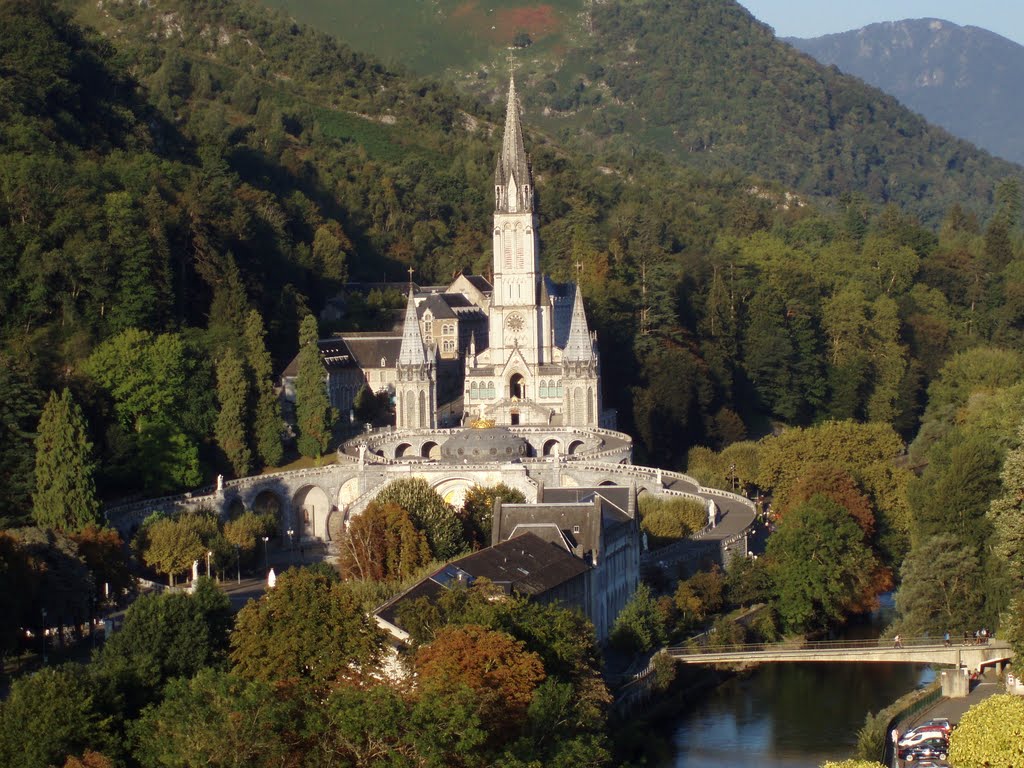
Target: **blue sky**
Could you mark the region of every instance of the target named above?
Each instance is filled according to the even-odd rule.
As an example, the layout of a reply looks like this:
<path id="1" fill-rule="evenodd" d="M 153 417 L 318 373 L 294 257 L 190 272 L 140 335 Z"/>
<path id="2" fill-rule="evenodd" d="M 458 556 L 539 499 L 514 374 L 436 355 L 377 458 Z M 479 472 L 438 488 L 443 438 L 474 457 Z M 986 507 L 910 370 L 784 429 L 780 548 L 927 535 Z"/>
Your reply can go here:
<path id="1" fill-rule="evenodd" d="M 1024 0 L 857 0 L 853 2 L 838 0 L 739 0 L 755 17 L 774 28 L 778 36 L 811 37 L 859 28 L 875 22 L 900 20 L 910 18 L 939 18 L 963 25 L 972 25 L 990 30 L 1024 45 Z"/>

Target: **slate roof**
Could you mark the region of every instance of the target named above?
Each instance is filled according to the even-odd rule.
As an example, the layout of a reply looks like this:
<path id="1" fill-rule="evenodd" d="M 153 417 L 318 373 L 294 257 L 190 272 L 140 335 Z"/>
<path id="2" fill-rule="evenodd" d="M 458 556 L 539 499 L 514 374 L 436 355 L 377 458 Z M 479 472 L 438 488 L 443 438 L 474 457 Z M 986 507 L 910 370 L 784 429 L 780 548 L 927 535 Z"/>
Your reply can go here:
<path id="1" fill-rule="evenodd" d="M 601 500 L 602 522 L 607 525 L 627 522 L 632 519 L 629 513 L 630 507 L 630 499 L 633 489 L 628 486 L 602 486 L 589 488 L 581 487 L 566 487 L 544 488 L 542 503 L 567 504 L 585 503 L 592 504 L 595 496 L 599 496 Z"/>
<path id="2" fill-rule="evenodd" d="M 385 367 L 394 367 L 401 347 L 402 337 L 396 333 L 367 333 L 346 333 L 341 337 L 357 365 L 364 370 L 370 368 L 379 368 L 381 359 L 385 359 Z"/>
<path id="3" fill-rule="evenodd" d="M 462 277 L 463 277 L 478 290 L 482 293 L 489 294 L 493 291 L 493 286 L 486 278 L 481 275 L 467 275 L 463 274 Z"/>
<path id="4" fill-rule="evenodd" d="M 528 597 L 540 595 L 586 572 L 589 566 L 560 547 L 546 542 L 532 533 L 525 533 L 508 540 L 453 561 L 376 610 L 375 614 L 394 626 L 398 626 L 397 615 L 401 605 L 421 597 L 435 600 L 446 590 L 460 584 L 470 585 L 476 579 L 485 578 L 503 589 L 506 594 L 516 594 Z"/>
<path id="5" fill-rule="evenodd" d="M 431 294 L 419 302 L 417 309 L 418 318 L 422 319 L 427 309 L 429 309 L 434 318 L 443 319 L 454 319 L 456 316 L 448 302 L 448 298 L 451 294 Z M 464 299 L 460 294 L 454 294 Z"/>

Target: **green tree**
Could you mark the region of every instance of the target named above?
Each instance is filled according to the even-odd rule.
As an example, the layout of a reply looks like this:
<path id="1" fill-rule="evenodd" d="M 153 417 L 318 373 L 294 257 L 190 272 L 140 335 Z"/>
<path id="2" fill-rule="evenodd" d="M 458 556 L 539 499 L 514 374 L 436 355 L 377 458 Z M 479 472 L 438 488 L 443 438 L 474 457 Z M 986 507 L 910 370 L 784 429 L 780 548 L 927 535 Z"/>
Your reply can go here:
<path id="1" fill-rule="evenodd" d="M 940 534 L 924 540 L 914 546 L 902 565 L 900 587 L 896 594 L 896 603 L 901 631 L 909 635 L 934 634 L 978 627 L 984 623 L 982 582 L 985 576 L 976 549 L 952 534 Z"/>
<path id="2" fill-rule="evenodd" d="M 1021 440 L 1020 445 L 1007 453 L 1000 474 L 1002 482 L 1002 495 L 992 500 L 987 515 L 993 529 L 993 549 L 1008 565 L 1010 577 L 1018 584 L 1024 584 L 1024 423 L 1018 427 L 1018 436 Z"/>
<path id="3" fill-rule="evenodd" d="M 620 649 L 637 653 L 648 651 L 665 641 L 665 630 L 654 599 L 649 587 L 642 583 L 616 618 L 611 635 L 611 641 L 614 646 Z"/>
<path id="4" fill-rule="evenodd" d="M 663 546 L 683 538 L 701 529 L 706 524 L 707 512 L 703 503 L 694 499 L 646 494 L 642 494 L 639 504 L 642 530 L 650 537 L 649 546 L 654 547 Z"/>
<path id="5" fill-rule="evenodd" d="M 276 531 L 276 520 L 273 515 L 261 514 L 248 510 L 235 518 L 226 522 L 223 529 L 224 537 L 231 546 L 237 546 L 244 557 L 250 557 L 256 554 L 258 546 L 264 536 L 271 537 Z"/>
<path id="6" fill-rule="evenodd" d="M 133 603 L 126 613 L 123 626 L 107 640 L 97 657 L 100 666 L 120 680 L 119 686 L 129 700 L 129 712 L 136 711 L 142 704 L 155 698 L 163 685 L 173 677 L 190 678 L 205 668 L 224 665 L 227 657 L 228 635 L 231 625 L 231 608 L 229 599 L 212 580 L 199 578 L 195 591 L 191 594 L 181 592 L 143 595 Z"/>
<path id="7" fill-rule="evenodd" d="M 68 664 L 60 667 L 45 668 L 33 674 L 14 680 L 7 697 L 0 705 L 0 764 L 13 768 L 37 768 L 63 763 L 67 755 L 80 754 L 85 748 L 96 747 L 102 749 L 111 739 L 111 722 L 102 716 L 95 705 L 86 669 L 79 665 Z"/>
<path id="8" fill-rule="evenodd" d="M 282 463 L 283 451 L 281 438 L 282 424 L 279 401 L 274 388 L 272 361 L 265 343 L 265 332 L 262 318 L 257 310 L 253 309 L 247 314 L 244 331 L 244 339 L 247 359 L 252 378 L 252 390 L 255 402 L 254 409 L 253 429 L 256 451 L 264 466 L 276 467 Z"/>
<path id="9" fill-rule="evenodd" d="M 235 629 L 231 635 L 231 659 L 234 672 L 247 679 L 277 682 L 293 685 L 310 686 L 315 690 L 326 691 L 343 682 L 372 674 L 378 663 L 383 641 L 380 630 L 366 614 L 350 589 L 343 583 L 333 582 L 323 575 L 306 569 L 293 569 L 280 574 L 275 587 L 258 600 L 249 602 L 238 614 Z"/>
<path id="10" fill-rule="evenodd" d="M 252 456 L 247 435 L 247 405 L 249 397 L 249 384 L 242 361 L 232 348 L 226 347 L 217 362 L 217 394 L 220 407 L 216 421 L 215 434 L 218 443 L 232 467 L 236 476 L 243 477 L 249 474 L 252 462 Z"/>
<path id="11" fill-rule="evenodd" d="M 466 492 L 462 507 L 462 514 L 467 526 L 467 538 L 477 542 L 483 546 L 489 546 L 491 542 L 491 523 L 493 512 L 493 505 L 496 498 L 500 498 L 504 503 L 515 504 L 521 504 L 526 503 L 526 499 L 522 492 L 503 483 L 499 483 L 492 486 L 475 485 Z"/>
<path id="12" fill-rule="evenodd" d="M 995 766 L 1013 766 L 1021 764 L 1024 759 L 1024 701 L 1021 697 L 1005 694 L 996 694 L 971 707 L 962 717 L 958 726 L 950 735 L 949 756 L 950 763 L 961 768 L 991 768 Z"/>
<path id="13" fill-rule="evenodd" d="M 875 595 L 869 593 L 874 584 L 871 576 L 879 566 L 875 557 L 863 542 L 863 532 L 849 513 L 844 508 L 820 494 L 791 510 L 783 519 L 769 541 L 766 553 L 770 573 L 776 589 L 775 607 L 786 627 L 792 630 L 820 629 L 843 621 L 848 610 L 871 600 Z"/>
<path id="14" fill-rule="evenodd" d="M 41 396 L 18 365 L 6 355 L 0 354 L 0 509 L 5 510 L 2 514 L 16 521 L 26 521 L 31 518 L 33 468 L 35 460 L 35 428 L 39 421 Z"/>
<path id="15" fill-rule="evenodd" d="M 316 319 L 311 315 L 306 315 L 300 327 L 298 365 L 295 387 L 297 425 L 299 433 L 298 442 L 299 450 L 303 455 L 316 458 L 322 455 L 328 446 L 330 435 L 328 419 L 330 409 L 326 389 L 326 376 L 317 342 L 318 334 Z"/>
<path id="16" fill-rule="evenodd" d="M 447 561 L 466 549 L 467 543 L 463 536 L 463 525 L 456 512 L 426 481 L 420 478 L 394 480 L 385 486 L 373 499 L 380 505 L 392 504 L 406 510 L 416 527 L 424 532 L 434 558 Z"/>
<path id="17" fill-rule="evenodd" d="M 33 500 L 33 517 L 39 525 L 63 531 L 77 531 L 89 524 L 99 522 L 99 502 L 97 498 L 94 479 L 95 467 L 92 457 L 92 444 L 89 440 L 84 416 L 68 390 L 64 389 L 59 397 L 53 391 L 40 417 L 36 442 L 36 490 Z"/>
<path id="18" fill-rule="evenodd" d="M 174 679 L 170 682 L 159 704 L 146 710 L 131 730 L 136 744 L 135 755 L 144 768 L 269 768 L 291 764 L 297 751 L 301 718 L 293 702 L 281 698 L 272 686 L 262 681 L 248 681 L 215 669 L 203 668 L 194 677 Z"/>
<path id="19" fill-rule="evenodd" d="M 407 512 L 394 504 L 383 505 L 374 500 L 361 514 L 354 517 L 347 526 L 340 544 L 341 548 L 340 562 L 342 574 L 347 578 L 378 581 L 401 580 L 409 578 L 430 561 L 430 551 L 425 534 L 416 528 Z"/>
<path id="20" fill-rule="evenodd" d="M 147 520 L 133 544 L 135 550 L 149 566 L 169 577 L 169 582 L 173 587 L 176 575 L 191 569 L 193 562 L 204 558 L 211 542 L 218 532 L 216 521 L 208 515 L 187 513 L 174 518 L 158 517 Z"/>

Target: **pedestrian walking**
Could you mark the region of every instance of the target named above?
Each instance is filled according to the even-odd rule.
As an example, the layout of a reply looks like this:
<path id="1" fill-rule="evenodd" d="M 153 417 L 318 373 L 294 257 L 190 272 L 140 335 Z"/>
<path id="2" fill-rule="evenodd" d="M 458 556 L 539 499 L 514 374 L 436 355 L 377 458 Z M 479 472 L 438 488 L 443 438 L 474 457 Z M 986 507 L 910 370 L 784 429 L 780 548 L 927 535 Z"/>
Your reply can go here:
<path id="1" fill-rule="evenodd" d="M 902 649 L 903 647 L 901 635 L 897 634 L 894 639 L 894 649 Z"/>
<path id="2" fill-rule="evenodd" d="M 944 645 L 948 648 L 951 644 L 950 634 L 947 630 L 944 634 Z"/>

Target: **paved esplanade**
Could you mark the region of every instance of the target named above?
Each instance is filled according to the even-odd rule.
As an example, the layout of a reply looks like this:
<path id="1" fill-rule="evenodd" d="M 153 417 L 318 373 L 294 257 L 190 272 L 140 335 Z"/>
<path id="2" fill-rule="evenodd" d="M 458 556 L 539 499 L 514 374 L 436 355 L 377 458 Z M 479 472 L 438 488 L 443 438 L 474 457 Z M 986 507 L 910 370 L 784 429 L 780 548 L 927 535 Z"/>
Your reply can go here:
<path id="1" fill-rule="evenodd" d="M 837 641 L 815 641 L 799 643 L 732 645 L 680 646 L 667 648 L 667 653 L 680 662 L 691 664 L 755 663 L 778 662 L 871 662 L 924 663 L 964 667 L 978 671 L 985 667 L 1000 665 L 1010 660 L 1012 652 L 1007 642 L 992 640 L 988 644 L 948 645 L 935 638 L 909 638 L 902 641 L 902 647 L 894 647 L 893 640 Z"/>

